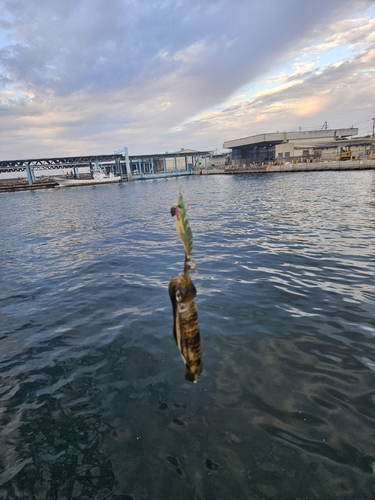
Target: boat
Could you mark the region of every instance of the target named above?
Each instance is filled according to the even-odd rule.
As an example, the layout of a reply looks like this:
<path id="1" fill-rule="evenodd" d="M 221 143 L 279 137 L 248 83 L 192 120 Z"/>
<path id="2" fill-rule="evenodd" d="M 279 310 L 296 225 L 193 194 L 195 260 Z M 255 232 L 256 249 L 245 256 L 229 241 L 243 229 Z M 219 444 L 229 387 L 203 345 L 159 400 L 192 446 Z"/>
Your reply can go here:
<path id="1" fill-rule="evenodd" d="M 102 184 L 120 182 L 122 179 L 120 175 L 114 175 L 111 171 L 108 175 L 103 169 L 93 170 L 92 178 L 76 178 L 67 176 L 66 178 L 60 177 L 54 177 L 53 180 L 61 187 L 81 186 L 88 185 Z"/>

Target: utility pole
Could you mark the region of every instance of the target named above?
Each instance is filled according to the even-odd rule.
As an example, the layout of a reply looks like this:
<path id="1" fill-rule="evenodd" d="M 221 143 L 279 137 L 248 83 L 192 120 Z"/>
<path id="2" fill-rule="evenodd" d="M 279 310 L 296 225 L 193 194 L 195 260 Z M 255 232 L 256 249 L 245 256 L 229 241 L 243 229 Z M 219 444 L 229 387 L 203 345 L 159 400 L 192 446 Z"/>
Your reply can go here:
<path id="1" fill-rule="evenodd" d="M 372 137 L 375 137 L 375 118 L 371 119 L 373 120 L 372 129 Z"/>

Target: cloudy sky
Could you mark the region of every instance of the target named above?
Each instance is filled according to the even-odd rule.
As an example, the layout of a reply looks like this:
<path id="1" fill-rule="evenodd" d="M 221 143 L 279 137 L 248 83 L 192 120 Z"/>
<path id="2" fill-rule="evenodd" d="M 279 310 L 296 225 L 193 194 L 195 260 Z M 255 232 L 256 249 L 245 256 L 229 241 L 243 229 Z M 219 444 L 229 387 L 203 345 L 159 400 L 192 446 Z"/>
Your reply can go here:
<path id="1" fill-rule="evenodd" d="M 320 129 L 326 120 L 330 128 L 356 125 L 361 136 L 371 133 L 375 107 L 375 2 L 367 0 L 25 0 L 0 0 L 0 160 L 87 154 L 111 153 L 128 145 L 130 154 L 156 153 L 184 148 L 222 150 L 223 141 L 265 132 Z"/>

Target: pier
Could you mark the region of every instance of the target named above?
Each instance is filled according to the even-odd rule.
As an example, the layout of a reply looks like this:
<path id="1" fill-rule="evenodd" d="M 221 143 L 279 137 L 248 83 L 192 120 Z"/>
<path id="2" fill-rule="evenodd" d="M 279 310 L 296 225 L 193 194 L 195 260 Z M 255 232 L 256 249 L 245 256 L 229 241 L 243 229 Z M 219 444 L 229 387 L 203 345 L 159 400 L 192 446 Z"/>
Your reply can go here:
<path id="1" fill-rule="evenodd" d="M 132 175 L 134 179 L 151 178 L 155 175 L 157 178 L 192 174 L 201 168 L 209 169 L 214 151 L 199 151 L 188 149 L 180 149 L 182 150 L 171 152 L 166 152 L 162 154 L 157 154 L 129 156 L 132 170 Z"/>
<path id="2" fill-rule="evenodd" d="M 52 180 L 48 179 L 38 179 L 32 184 L 28 183 L 27 178 L 22 180 L 15 180 L 17 181 L 9 180 L 0 180 L 0 193 L 4 192 L 8 192 L 23 191 L 32 190 L 47 189 L 56 187 L 57 183 Z"/>

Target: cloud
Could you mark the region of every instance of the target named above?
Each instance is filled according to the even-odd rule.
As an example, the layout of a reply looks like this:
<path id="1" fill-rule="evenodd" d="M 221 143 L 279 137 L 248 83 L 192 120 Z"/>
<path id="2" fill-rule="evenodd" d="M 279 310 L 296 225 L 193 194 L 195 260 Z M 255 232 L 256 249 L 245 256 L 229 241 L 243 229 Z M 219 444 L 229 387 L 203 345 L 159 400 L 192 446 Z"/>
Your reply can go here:
<path id="1" fill-rule="evenodd" d="M 265 89 L 261 91 L 254 94 L 254 98 L 258 99 L 268 95 L 277 94 L 281 92 L 283 90 L 288 89 L 297 85 L 303 82 L 303 80 L 299 79 L 300 80 L 296 79 L 297 80 L 291 80 L 276 87 Z"/>
<path id="2" fill-rule="evenodd" d="M 339 72 L 346 83 L 348 74 L 343 69 L 331 68 L 323 71 L 312 58 L 338 43 L 339 31 L 345 26 L 345 43 L 352 45 L 361 56 L 353 64 L 358 72 L 371 63 L 370 51 L 361 53 L 361 43 L 371 44 L 372 21 L 362 13 L 371 3 L 348 0 L 315 1 L 301 4 L 300 0 L 270 0 L 266 2 L 246 2 L 239 0 L 144 1 L 120 0 L 0 0 L 3 14 L 0 54 L 0 129 L 9 139 L 0 148 L 2 159 L 22 157 L 110 152 L 125 145 L 136 153 L 157 152 L 182 147 L 215 148 L 241 131 L 258 129 L 263 125 L 269 129 L 274 122 L 280 128 L 282 114 L 293 124 L 298 117 L 318 117 L 318 109 L 329 104 L 328 95 L 319 94 L 334 84 L 329 72 Z M 293 60 L 291 69 L 271 72 L 296 53 L 302 56 L 309 53 L 310 61 Z M 248 100 L 242 87 L 263 80 L 265 85 Z M 303 108 L 304 96 L 310 94 L 312 85 L 314 94 Z M 350 17 L 358 12 L 360 16 L 357 27 Z M 330 31 L 326 37 L 322 36 L 323 26 Z"/>
<path id="3" fill-rule="evenodd" d="M 371 18 L 357 18 L 355 19 L 343 20 L 332 25 L 333 34 L 325 39 L 322 43 L 316 46 L 316 52 L 323 52 L 337 47 L 341 47 L 348 44 L 350 48 L 361 47 L 368 43 L 373 43 L 375 40 L 374 32 L 375 28 L 375 19 Z"/>
<path id="4" fill-rule="evenodd" d="M 369 124 L 373 115 L 373 104 L 375 100 L 375 90 L 372 84 L 375 74 L 375 47 L 370 50 L 365 50 L 351 59 L 340 64 L 330 65 L 312 72 L 307 72 L 297 81 L 293 81 L 293 85 L 280 85 L 268 92 L 266 91 L 256 94 L 254 99 L 235 102 L 220 110 L 204 114 L 197 119 L 215 131 L 219 130 L 226 140 L 247 136 L 266 131 L 272 132 L 279 130 L 296 130 L 299 126 L 315 128 L 320 127 L 327 119 L 331 127 L 349 126 L 364 122 L 363 127 L 363 134 L 368 133 Z M 195 122 L 194 127 L 199 131 L 199 126 Z M 193 124 L 187 123 L 188 129 Z"/>

